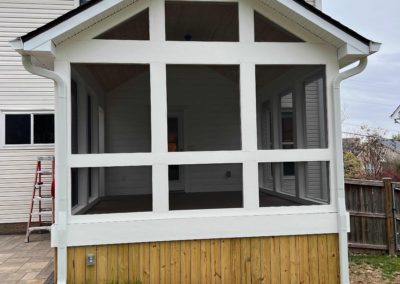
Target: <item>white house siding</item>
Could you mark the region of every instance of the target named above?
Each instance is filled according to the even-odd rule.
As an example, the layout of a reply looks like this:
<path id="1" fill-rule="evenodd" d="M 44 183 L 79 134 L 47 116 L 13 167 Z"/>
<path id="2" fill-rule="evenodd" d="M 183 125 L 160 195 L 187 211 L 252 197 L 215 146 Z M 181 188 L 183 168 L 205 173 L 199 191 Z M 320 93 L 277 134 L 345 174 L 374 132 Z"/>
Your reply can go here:
<path id="1" fill-rule="evenodd" d="M 9 42 L 17 37 L 35 29 L 74 8 L 74 0 L 0 0 L 0 111 L 13 110 L 33 111 L 38 110 L 52 110 L 54 102 L 53 97 L 53 83 L 49 80 L 35 76 L 25 71 L 21 63 L 20 55 L 11 49 Z M 29 203 L 32 191 L 35 161 L 38 156 L 53 154 L 53 148 L 49 147 L 44 148 L 22 147 L 8 149 L 0 146 L 0 223 L 27 222 Z"/>

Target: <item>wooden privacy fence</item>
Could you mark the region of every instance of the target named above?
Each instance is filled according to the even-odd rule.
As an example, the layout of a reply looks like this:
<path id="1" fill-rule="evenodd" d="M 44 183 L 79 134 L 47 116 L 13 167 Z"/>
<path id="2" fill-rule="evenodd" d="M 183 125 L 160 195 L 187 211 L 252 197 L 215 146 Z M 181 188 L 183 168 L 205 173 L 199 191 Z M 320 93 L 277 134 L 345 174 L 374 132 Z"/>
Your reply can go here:
<path id="1" fill-rule="evenodd" d="M 376 181 L 349 179 L 345 181 L 346 201 L 346 206 L 347 210 L 350 214 L 350 226 L 351 230 L 348 238 L 349 244 L 349 248 L 357 249 L 378 250 L 382 250 L 386 251 L 391 255 L 395 255 L 400 248 L 400 183 L 394 183 L 390 178 L 386 178 L 381 181 Z"/>

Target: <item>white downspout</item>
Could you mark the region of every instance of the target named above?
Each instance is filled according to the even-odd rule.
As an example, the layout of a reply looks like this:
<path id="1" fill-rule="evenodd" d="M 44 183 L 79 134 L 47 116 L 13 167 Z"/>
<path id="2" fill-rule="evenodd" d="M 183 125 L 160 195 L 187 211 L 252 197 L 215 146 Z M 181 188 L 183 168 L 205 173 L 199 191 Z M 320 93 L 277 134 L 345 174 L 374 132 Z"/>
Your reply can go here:
<path id="1" fill-rule="evenodd" d="M 343 157 L 342 139 L 341 112 L 340 85 L 342 81 L 360 73 L 364 71 L 368 62 L 367 57 L 360 59 L 358 66 L 338 74 L 338 75 L 333 82 L 333 100 L 335 120 L 334 131 L 336 135 L 335 140 L 336 165 L 337 181 L 337 196 L 338 216 L 339 238 L 340 277 L 341 283 L 344 284 L 349 284 L 349 272 L 348 249 L 348 215 L 346 211 L 345 200 L 344 168 Z"/>
<path id="2" fill-rule="evenodd" d="M 30 55 L 22 55 L 22 63 L 26 70 L 33 74 L 53 80 L 56 86 L 55 109 L 55 117 L 56 125 L 55 129 L 56 145 L 55 149 L 56 179 L 55 218 L 55 225 L 52 226 L 52 238 L 55 238 L 57 242 L 57 283 L 66 283 L 67 277 L 67 248 L 66 243 L 67 207 L 67 195 L 66 190 L 56 190 L 59 189 L 66 189 L 61 185 L 66 184 L 66 174 L 63 170 L 64 166 L 60 162 L 66 163 L 67 151 L 61 145 L 66 145 L 64 135 L 66 123 L 63 119 L 66 118 L 66 109 L 65 109 L 67 93 L 67 85 L 61 76 L 55 72 L 33 65 L 32 60 Z M 61 124 L 65 122 L 65 126 Z"/>

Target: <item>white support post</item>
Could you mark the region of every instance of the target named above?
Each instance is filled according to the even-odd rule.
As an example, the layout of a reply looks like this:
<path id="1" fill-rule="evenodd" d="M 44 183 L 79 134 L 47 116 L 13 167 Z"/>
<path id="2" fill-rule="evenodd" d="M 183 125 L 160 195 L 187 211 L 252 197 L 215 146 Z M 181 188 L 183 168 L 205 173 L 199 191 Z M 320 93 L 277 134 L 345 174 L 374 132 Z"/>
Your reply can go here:
<path id="1" fill-rule="evenodd" d="M 247 63 L 242 63 L 240 67 L 241 80 L 240 81 L 240 96 L 241 118 L 241 125 L 242 147 L 243 151 L 257 151 L 257 116 L 256 99 L 255 64 Z M 243 184 L 244 208 L 249 209 L 255 209 L 259 207 L 259 198 L 258 191 L 259 193 L 258 176 L 258 163 L 254 161 L 247 161 L 243 163 Z"/>
<path id="2" fill-rule="evenodd" d="M 150 67 L 151 89 L 151 127 L 152 153 L 167 153 L 168 151 L 167 101 L 166 76 L 166 64 L 160 63 L 151 63 Z M 153 212 L 163 212 L 168 211 L 169 204 L 168 199 L 168 168 L 167 164 L 155 164 L 153 167 L 152 177 L 153 203 Z"/>
<path id="3" fill-rule="evenodd" d="M 251 4 L 252 1 L 239 1 L 239 32 L 240 42 L 245 43 L 253 43 L 254 41 L 254 9 Z"/>
<path id="4" fill-rule="evenodd" d="M 68 138 L 68 118 L 69 116 L 67 111 L 68 101 L 70 90 L 70 85 L 67 83 L 65 87 L 57 85 L 55 100 L 55 157 L 55 170 L 57 174 L 56 179 L 55 209 L 56 214 L 55 219 L 56 223 L 57 247 L 57 271 L 58 283 L 66 283 L 67 275 L 67 247 L 66 230 L 68 219 L 68 203 L 70 192 L 69 184 L 68 157 L 68 152 L 70 141 Z M 61 75 L 64 82 L 70 82 L 70 64 L 67 62 L 59 62 L 55 61 L 55 70 Z"/>
<path id="5" fill-rule="evenodd" d="M 149 21 L 150 39 L 153 43 L 154 42 L 156 41 L 161 42 L 165 41 L 165 1 L 163 0 L 150 0 L 149 17 Z"/>

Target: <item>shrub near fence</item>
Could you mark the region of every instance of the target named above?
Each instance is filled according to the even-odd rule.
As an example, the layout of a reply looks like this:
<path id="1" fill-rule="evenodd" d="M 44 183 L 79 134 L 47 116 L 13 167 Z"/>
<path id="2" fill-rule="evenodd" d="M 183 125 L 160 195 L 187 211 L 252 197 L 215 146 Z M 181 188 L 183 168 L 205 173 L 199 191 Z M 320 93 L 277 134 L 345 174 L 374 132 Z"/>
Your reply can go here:
<path id="1" fill-rule="evenodd" d="M 400 220 L 397 209 L 400 208 L 400 190 L 396 190 L 400 184 L 392 183 L 390 179 L 383 179 L 383 181 L 374 181 L 364 180 L 348 179 L 345 181 L 346 201 L 346 208 L 350 215 L 350 231 L 348 240 L 350 249 L 373 250 L 387 251 L 391 255 L 396 254 L 396 247 L 400 247 L 396 243 L 397 231 L 400 230 Z"/>

